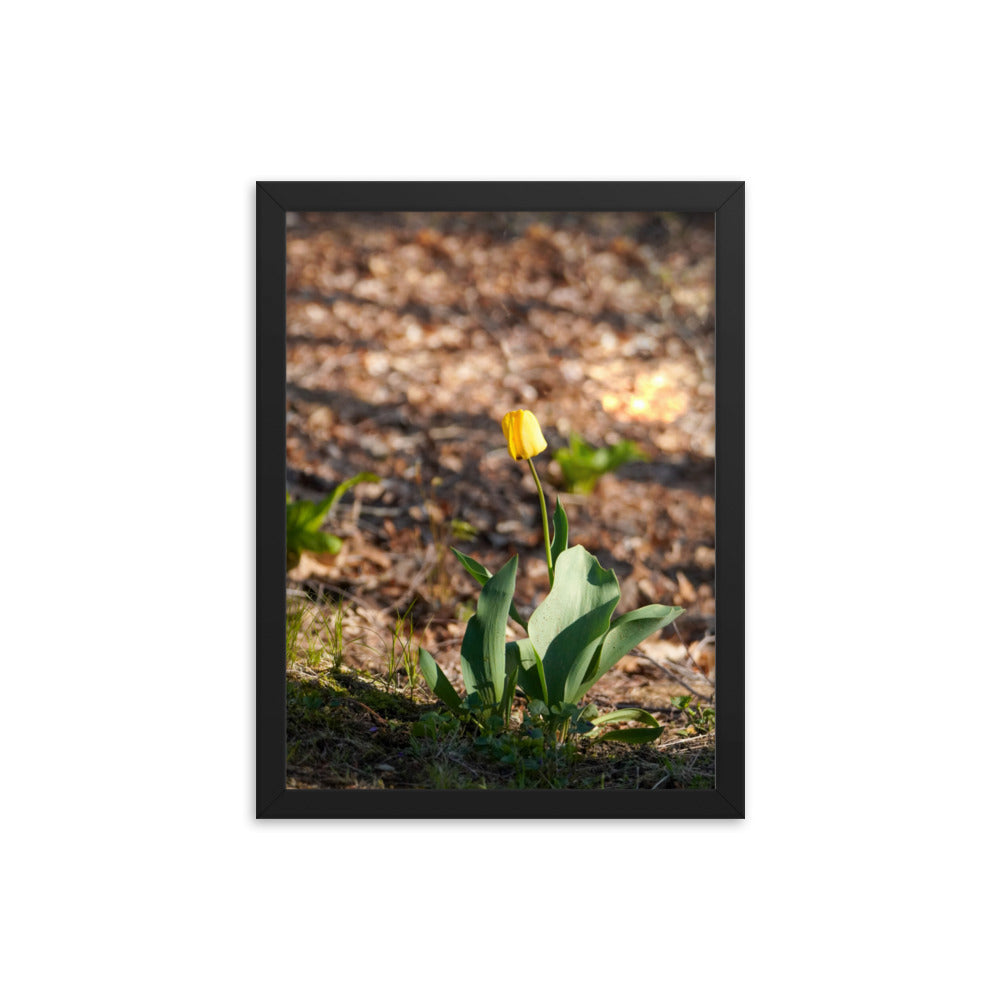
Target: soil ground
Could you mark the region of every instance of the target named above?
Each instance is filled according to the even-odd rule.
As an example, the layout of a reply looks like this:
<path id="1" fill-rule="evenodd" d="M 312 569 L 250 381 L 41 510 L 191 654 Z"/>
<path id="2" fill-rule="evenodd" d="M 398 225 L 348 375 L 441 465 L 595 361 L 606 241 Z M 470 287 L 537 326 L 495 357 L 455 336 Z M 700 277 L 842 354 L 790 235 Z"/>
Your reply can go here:
<path id="1" fill-rule="evenodd" d="M 407 685 L 403 642 L 428 648 L 460 691 L 459 646 L 479 589 L 448 549 L 452 544 L 495 571 L 515 552 L 521 557 L 516 606 L 527 615 L 548 590 L 537 495 L 526 463 L 510 460 L 499 424 L 505 412 L 524 407 L 536 413 L 550 447 L 536 460 L 552 508 L 557 492 L 569 515 L 571 544 L 583 544 L 617 574 L 623 592 L 618 614 L 648 603 L 681 604 L 687 613 L 600 680 L 588 695 L 602 708 L 642 707 L 667 726 L 656 745 L 624 748 L 601 744 L 582 750 L 570 783 L 682 788 L 711 775 L 713 734 L 691 724 L 691 707 L 711 708 L 714 689 L 714 236 L 711 216 L 594 214 L 344 214 L 291 216 L 288 232 L 287 378 L 287 459 L 289 496 L 315 500 L 358 471 L 375 472 L 381 481 L 357 485 L 334 510 L 325 528 L 345 540 L 337 556 L 305 555 L 288 578 L 290 612 L 302 608 L 302 627 L 289 656 L 289 787 L 439 787 L 409 724 L 433 706 L 426 687 Z M 554 456 L 573 432 L 594 447 L 632 440 L 649 456 L 600 478 L 590 495 L 572 493 Z M 517 783 L 513 770 L 465 760 L 473 787 Z M 336 650 L 318 638 L 339 605 L 343 640 Z M 682 711 L 671 700 L 689 694 L 692 704 Z M 567 773 L 556 768 L 546 780 L 561 782 Z"/>

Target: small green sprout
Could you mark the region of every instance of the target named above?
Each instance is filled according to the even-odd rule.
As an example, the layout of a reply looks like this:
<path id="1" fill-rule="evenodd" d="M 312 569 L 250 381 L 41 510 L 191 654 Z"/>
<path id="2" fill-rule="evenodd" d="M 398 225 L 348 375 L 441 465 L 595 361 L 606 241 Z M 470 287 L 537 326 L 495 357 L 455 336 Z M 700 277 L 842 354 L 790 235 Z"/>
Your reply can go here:
<path id="1" fill-rule="evenodd" d="M 370 472 L 362 472 L 337 486 L 325 499 L 317 503 L 305 500 L 293 501 L 286 493 L 286 570 L 294 569 L 300 561 L 303 551 L 332 554 L 339 553 L 343 539 L 321 530 L 330 511 L 347 490 L 361 482 L 378 482 L 380 477 Z"/>
<path id="2" fill-rule="evenodd" d="M 569 447 L 560 448 L 555 452 L 554 457 L 571 492 L 579 494 L 590 494 L 601 475 L 614 471 L 628 461 L 648 461 L 648 456 L 633 440 L 622 440 L 609 447 L 592 448 L 578 435 L 571 433 Z"/>

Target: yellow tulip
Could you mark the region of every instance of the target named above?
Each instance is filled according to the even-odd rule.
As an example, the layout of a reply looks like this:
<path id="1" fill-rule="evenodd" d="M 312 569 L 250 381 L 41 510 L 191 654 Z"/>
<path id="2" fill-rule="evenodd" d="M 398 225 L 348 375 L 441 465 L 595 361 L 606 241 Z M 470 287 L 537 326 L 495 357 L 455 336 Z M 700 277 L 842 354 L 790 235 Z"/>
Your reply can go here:
<path id="1" fill-rule="evenodd" d="M 554 569 L 549 532 L 549 526 L 544 491 L 533 462 L 530 460 L 546 449 L 547 445 L 536 417 L 531 411 L 519 409 L 505 414 L 501 423 L 511 457 L 516 460 L 526 459 L 533 477 L 539 497 L 543 536 L 550 586 L 552 586 L 554 578 Z"/>
<path id="2" fill-rule="evenodd" d="M 502 427 L 511 457 L 516 460 L 532 458 L 546 449 L 547 443 L 541 431 L 538 421 L 531 411 L 518 409 L 507 413 L 502 420 Z"/>

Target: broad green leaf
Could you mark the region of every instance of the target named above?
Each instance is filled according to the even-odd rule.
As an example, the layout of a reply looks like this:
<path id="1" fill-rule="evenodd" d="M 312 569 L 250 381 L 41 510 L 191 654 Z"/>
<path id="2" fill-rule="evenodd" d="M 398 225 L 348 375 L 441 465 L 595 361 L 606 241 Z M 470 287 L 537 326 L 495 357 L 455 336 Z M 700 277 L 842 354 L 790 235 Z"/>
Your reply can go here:
<path id="1" fill-rule="evenodd" d="M 342 546 L 342 539 L 331 534 L 320 531 L 300 530 L 296 535 L 296 548 L 317 553 L 337 554 Z"/>
<path id="2" fill-rule="evenodd" d="M 551 549 L 553 562 L 554 565 L 561 553 L 565 551 L 568 545 L 568 518 L 560 500 L 557 495 L 556 507 L 554 517 L 554 537 Z"/>
<path id="3" fill-rule="evenodd" d="M 326 513 L 329 509 L 328 501 L 318 504 L 303 499 L 286 505 L 286 525 L 289 531 L 300 530 L 319 530 L 322 526 Z"/>
<path id="4" fill-rule="evenodd" d="M 486 673 L 492 678 L 494 689 L 499 695 L 504 690 L 506 674 L 505 634 L 515 586 L 518 558 L 515 554 L 483 587 L 477 606 L 477 616 L 481 618 L 483 627 L 483 654 Z"/>
<path id="5" fill-rule="evenodd" d="M 483 652 L 483 632 L 481 619 L 476 614 L 467 622 L 460 653 L 461 670 L 467 694 L 479 694 L 483 703 L 495 704 L 501 692 L 492 687 L 492 676 L 487 674 L 485 670 Z"/>
<path id="6" fill-rule="evenodd" d="M 419 666 L 429 686 L 433 692 L 441 701 L 455 712 L 460 711 L 461 700 L 451 683 L 432 657 L 425 649 L 421 648 L 419 654 Z"/>
<path id="7" fill-rule="evenodd" d="M 595 725 L 607 725 L 615 722 L 632 721 L 642 722 L 654 727 L 662 728 L 654 716 L 644 710 L 636 708 L 614 710 L 603 715 L 588 718 Z"/>
<path id="8" fill-rule="evenodd" d="M 636 645 L 673 621 L 684 612 L 684 608 L 659 605 L 650 605 L 625 614 L 612 622 L 599 654 L 591 663 L 574 696 L 579 697 Z"/>
<path id="9" fill-rule="evenodd" d="M 462 553 L 453 547 L 450 548 L 462 565 L 481 586 L 485 585 L 492 577 L 492 573 L 483 565 L 473 558 Z M 509 615 L 512 619 L 526 629 L 528 625 L 511 601 Z"/>
<path id="10" fill-rule="evenodd" d="M 608 731 L 597 737 L 594 742 L 611 741 L 617 741 L 634 744 L 653 742 L 663 733 L 663 726 L 654 728 L 634 728 Z"/>
<path id="11" fill-rule="evenodd" d="M 333 503 L 333 494 L 331 494 L 322 501 L 318 503 L 302 500 L 286 505 L 286 520 L 289 528 L 295 528 L 314 532 L 320 530 Z"/>
<path id="12" fill-rule="evenodd" d="M 468 621 L 461 649 L 462 670 L 467 690 L 480 692 L 485 705 L 498 705 L 504 693 L 506 670 L 505 633 L 514 588 L 518 558 L 515 554 L 502 568 L 484 584 L 477 606 L 477 613 Z"/>
<path id="13" fill-rule="evenodd" d="M 565 549 L 556 565 L 552 590 L 531 616 L 528 626 L 529 637 L 543 664 L 549 704 L 575 697 L 576 688 L 597 652 L 610 624 L 611 615 L 620 597 L 620 590 L 614 572 L 603 569 L 593 555 L 580 545 Z"/>
<path id="14" fill-rule="evenodd" d="M 289 531 L 295 528 L 303 526 L 310 516 L 310 508 L 315 506 L 306 501 L 286 502 L 286 525 Z"/>
<path id="15" fill-rule="evenodd" d="M 651 728 L 634 728 L 608 731 L 597 737 L 595 742 L 610 740 L 632 743 L 642 743 L 655 741 L 663 732 L 665 728 L 659 724 L 654 716 L 642 709 L 632 708 L 616 710 L 589 720 L 596 727 L 624 721 L 635 721 L 644 723 Z"/>

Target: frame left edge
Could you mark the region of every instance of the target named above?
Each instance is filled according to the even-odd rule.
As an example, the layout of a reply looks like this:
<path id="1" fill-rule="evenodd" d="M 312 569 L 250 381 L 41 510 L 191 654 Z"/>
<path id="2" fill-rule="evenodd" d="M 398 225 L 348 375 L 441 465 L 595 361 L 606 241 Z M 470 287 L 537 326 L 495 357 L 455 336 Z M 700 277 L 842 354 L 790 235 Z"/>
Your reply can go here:
<path id="1" fill-rule="evenodd" d="M 275 531 L 275 525 L 284 524 L 285 458 L 284 433 L 285 382 L 285 209 L 259 182 L 256 188 L 256 668 L 256 816 L 267 817 L 269 808 L 285 793 L 284 742 L 285 720 L 284 647 L 285 571 L 285 540 L 283 531 Z"/>

